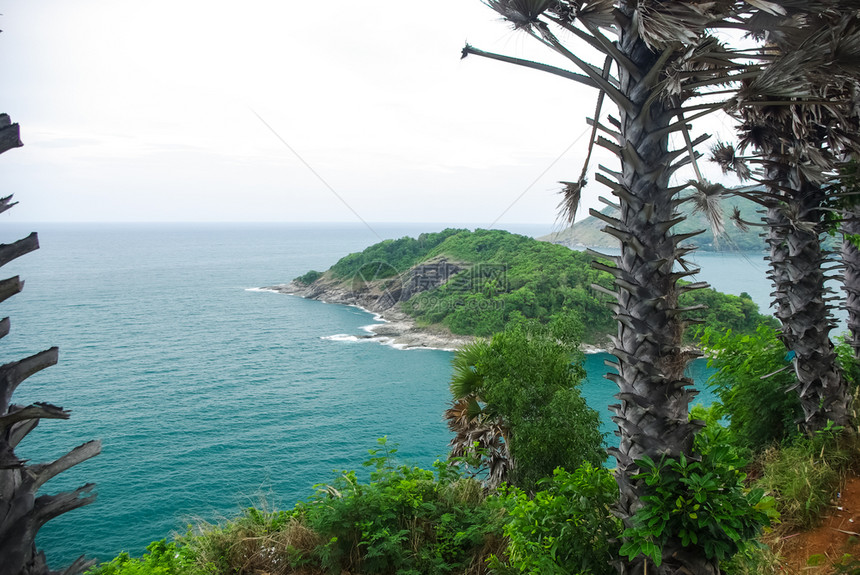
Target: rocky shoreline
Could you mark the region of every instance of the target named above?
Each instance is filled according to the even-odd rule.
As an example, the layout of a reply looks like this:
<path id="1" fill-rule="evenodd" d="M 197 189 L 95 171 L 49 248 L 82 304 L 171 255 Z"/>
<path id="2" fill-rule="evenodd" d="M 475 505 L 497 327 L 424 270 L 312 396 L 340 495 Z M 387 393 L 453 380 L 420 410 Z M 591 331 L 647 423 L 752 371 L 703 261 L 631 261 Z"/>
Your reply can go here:
<path id="1" fill-rule="evenodd" d="M 367 338 L 401 349 L 429 349 L 454 351 L 475 340 L 474 336 L 456 335 L 441 327 L 421 327 L 408 315 L 396 309 L 396 305 L 382 295 L 371 292 L 356 293 L 334 282 L 317 281 L 310 285 L 300 284 L 294 281 L 290 283 L 260 288 L 266 290 L 331 303 L 353 306 L 375 314 L 380 323 L 366 327 L 370 334 Z"/>
<path id="2" fill-rule="evenodd" d="M 475 336 L 457 335 L 440 326 L 428 327 L 418 326 L 410 316 L 398 310 L 396 305 L 387 298 L 385 293 L 375 293 L 371 291 L 357 293 L 344 287 L 341 283 L 319 280 L 310 285 L 294 282 L 261 288 L 265 290 L 330 303 L 354 306 L 374 314 L 381 323 L 365 327 L 370 333 L 366 338 L 404 350 L 427 349 L 455 351 L 476 340 Z M 586 353 L 599 353 L 607 351 L 597 346 L 582 344 L 582 350 Z"/>

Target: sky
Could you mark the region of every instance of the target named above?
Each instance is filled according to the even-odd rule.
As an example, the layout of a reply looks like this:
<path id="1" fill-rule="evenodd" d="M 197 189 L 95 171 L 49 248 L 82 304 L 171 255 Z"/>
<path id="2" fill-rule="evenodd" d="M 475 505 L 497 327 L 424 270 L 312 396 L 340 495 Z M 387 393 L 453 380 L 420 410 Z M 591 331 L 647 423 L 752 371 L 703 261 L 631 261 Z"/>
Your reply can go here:
<path id="1" fill-rule="evenodd" d="M 530 37 L 513 30 L 479 0 L 402 0 L 302 2 L 295 0 L 136 0 L 0 0 L 0 110 L 20 124 L 24 147 L 0 155 L 0 182 L 20 203 L 1 217 L 21 222 L 221 222 L 438 222 L 498 226 L 507 223 L 556 223 L 561 180 L 576 180 L 585 156 L 588 129 L 584 117 L 593 113 L 597 93 L 569 80 L 475 56 L 459 59 L 465 42 L 482 49 L 566 66 Z M 596 197 L 610 193 L 590 178 L 581 213 L 601 206 Z M 593 165 L 617 163 L 607 153 L 599 152 Z"/>

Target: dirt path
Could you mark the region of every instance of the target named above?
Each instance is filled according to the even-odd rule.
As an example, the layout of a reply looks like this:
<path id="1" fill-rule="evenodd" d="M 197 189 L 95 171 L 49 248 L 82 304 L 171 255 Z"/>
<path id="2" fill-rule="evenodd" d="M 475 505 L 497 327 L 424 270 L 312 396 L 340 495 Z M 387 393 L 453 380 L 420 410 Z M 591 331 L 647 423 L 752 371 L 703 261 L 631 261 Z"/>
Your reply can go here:
<path id="1" fill-rule="evenodd" d="M 775 552 L 782 557 L 783 572 L 787 575 L 816 574 L 824 575 L 832 572 L 834 562 L 838 562 L 845 553 L 850 553 L 860 559 L 860 477 L 850 477 L 831 511 L 826 516 L 820 527 L 810 531 L 785 535 L 770 543 Z M 822 566 L 808 566 L 807 559 L 814 555 L 825 555 L 828 561 Z"/>

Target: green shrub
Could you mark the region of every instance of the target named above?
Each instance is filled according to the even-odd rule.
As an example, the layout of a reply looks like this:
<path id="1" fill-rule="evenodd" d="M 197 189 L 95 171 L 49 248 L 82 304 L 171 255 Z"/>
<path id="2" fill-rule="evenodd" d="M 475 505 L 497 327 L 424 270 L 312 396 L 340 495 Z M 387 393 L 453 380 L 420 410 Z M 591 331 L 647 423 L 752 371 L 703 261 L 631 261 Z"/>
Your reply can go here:
<path id="1" fill-rule="evenodd" d="M 507 552 L 509 565 L 518 572 L 533 575 L 565 575 L 575 573 L 587 573 L 593 575 L 609 575 L 617 571 L 609 564 L 617 555 L 617 541 L 621 532 L 620 522 L 611 514 L 610 507 L 619 498 L 615 480 L 608 471 L 586 464 L 572 473 L 558 468 L 551 477 L 541 482 L 542 489 L 531 498 L 522 490 L 511 487 L 502 499 L 510 515 L 503 531 L 510 541 Z"/>
<path id="2" fill-rule="evenodd" d="M 489 484 L 498 485 L 502 480 L 528 491 L 534 491 L 539 480 L 551 476 L 557 467 L 575 469 L 585 462 L 598 466 L 606 459 L 598 413 L 587 405 L 578 388 L 585 374 L 582 364 L 584 356 L 578 347 L 583 328 L 579 319 L 572 314 L 558 315 L 547 327 L 533 320 L 521 319 L 507 330 L 496 334 L 489 341 L 479 340 L 455 354 L 451 388 L 454 403 L 445 415 L 450 429 L 457 434 L 452 442 L 452 456 L 471 454 L 477 447 L 484 450 L 483 465 L 492 471 L 487 479 Z"/>
<path id="3" fill-rule="evenodd" d="M 147 548 L 147 553 L 140 558 L 131 558 L 128 553 L 123 552 L 111 561 L 93 568 L 86 573 L 90 575 L 190 575 L 197 572 L 194 568 L 190 551 L 186 547 L 160 540 L 151 543 Z"/>
<path id="4" fill-rule="evenodd" d="M 643 480 L 650 490 L 642 499 L 644 505 L 633 517 L 634 526 L 625 530 L 620 554 L 631 559 L 643 554 L 649 557 L 659 566 L 662 561 L 662 548 L 669 540 L 679 540 L 683 546 L 696 546 L 707 558 L 722 560 L 730 558 L 753 542 L 763 527 L 769 525 L 778 515 L 774 508 L 774 501 L 761 488 L 747 489 L 744 484 L 747 475 L 742 472 L 747 463 L 739 454 L 738 449 L 726 442 L 719 427 L 709 426 L 697 434 L 694 453 L 695 460 L 682 455 L 678 459 L 664 458 L 657 462 L 647 457 L 636 462 L 642 471 L 636 478 Z"/>
<path id="5" fill-rule="evenodd" d="M 841 336 L 836 339 L 835 350 L 837 354 L 837 361 L 844 377 L 849 384 L 856 390 L 860 383 L 860 361 L 854 356 L 854 351 L 846 340 L 846 336 Z"/>
<path id="6" fill-rule="evenodd" d="M 436 477 L 431 471 L 394 464 L 394 451 L 382 440 L 380 449 L 374 450 L 368 464 L 373 468 L 369 483 L 361 483 L 354 472 L 343 473 L 329 485 L 319 487 L 317 495 L 296 507 L 295 514 L 325 542 L 312 553 L 309 564 L 332 573 L 344 571 L 367 574 L 439 574 L 483 569 L 483 556 L 503 546 L 502 527 L 504 512 L 496 498 L 485 498 L 478 482 L 461 476 L 447 464 L 438 463 Z"/>
<path id="7" fill-rule="evenodd" d="M 307 286 L 313 283 L 323 275 L 323 272 L 312 270 L 294 279 L 295 282 L 300 283 Z"/>
<path id="8" fill-rule="evenodd" d="M 256 574 L 285 575 L 293 573 L 340 573 L 423 575 L 466 573 L 477 575 L 485 572 L 486 560 L 491 553 L 501 553 L 504 548 L 503 526 L 505 514 L 498 497 L 487 497 L 477 481 L 462 476 L 457 469 L 445 463 L 437 463 L 435 472 L 397 464 L 394 458 L 396 451 L 383 438 L 366 463 L 371 469 L 369 481 L 362 481 L 354 471 L 342 472 L 329 485 L 317 485 L 317 493 L 291 510 L 271 513 L 249 509 L 240 517 L 220 525 L 204 525 L 182 538 L 197 568 L 208 575 Z"/>
<path id="9" fill-rule="evenodd" d="M 719 370 L 709 379 L 708 384 L 719 398 L 717 406 L 718 414 L 729 418 L 729 428 L 734 443 L 755 450 L 761 450 L 771 445 L 785 442 L 800 435 L 796 423 L 803 413 L 796 393 L 785 393 L 789 388 L 797 382 L 792 365 L 786 357 L 785 347 L 778 339 L 774 330 L 767 326 L 759 326 L 754 334 L 735 335 L 730 331 L 723 335 L 706 328 L 701 338 L 701 344 L 708 357 L 708 365 Z"/>

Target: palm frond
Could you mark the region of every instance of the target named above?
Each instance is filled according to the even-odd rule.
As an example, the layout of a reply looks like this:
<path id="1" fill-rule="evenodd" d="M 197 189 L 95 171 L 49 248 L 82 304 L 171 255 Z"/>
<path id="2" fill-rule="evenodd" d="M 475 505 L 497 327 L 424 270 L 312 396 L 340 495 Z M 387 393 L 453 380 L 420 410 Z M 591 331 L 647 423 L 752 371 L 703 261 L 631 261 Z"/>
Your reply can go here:
<path id="1" fill-rule="evenodd" d="M 690 181 L 689 184 L 693 189 L 692 193 L 683 200 L 690 201 L 693 205 L 693 213 L 702 212 L 706 217 L 714 236 L 722 235 L 725 231 L 724 216 L 720 200 L 727 191 L 725 187 L 721 184 L 708 182 L 707 180 L 702 180 L 698 181 Z"/>
<path id="2" fill-rule="evenodd" d="M 745 2 L 767 13 L 774 15 L 786 15 L 786 9 L 777 2 L 765 0 L 745 0 Z"/>
<path id="3" fill-rule="evenodd" d="M 731 214 L 730 219 L 733 223 L 741 232 L 745 232 L 749 231 L 749 227 L 748 223 L 743 220 L 739 206 L 734 206 Z"/>
<path id="4" fill-rule="evenodd" d="M 557 7 L 553 9 L 559 17 L 571 22 L 578 20 L 588 26 L 595 28 L 600 28 L 605 29 L 613 27 L 616 23 L 615 18 L 616 0 L 580 0 L 576 1 L 559 2 Z"/>
<path id="5" fill-rule="evenodd" d="M 452 363 L 453 371 L 449 385 L 452 395 L 457 401 L 479 394 L 483 383 L 483 376 L 477 372 L 476 367 L 488 349 L 487 342 L 479 339 L 465 345 L 455 354 Z"/>
<path id="6" fill-rule="evenodd" d="M 782 204 L 781 209 L 784 217 L 789 226 L 795 230 L 805 233 L 815 233 L 818 227 L 818 222 L 814 218 L 810 218 L 808 213 L 795 202 L 791 202 Z"/>
<path id="7" fill-rule="evenodd" d="M 653 48 L 662 47 L 675 42 L 679 42 L 684 45 L 696 43 L 698 38 L 712 18 L 709 11 L 713 4 L 709 2 L 698 3 L 668 0 L 638 0 L 634 14 L 640 37 Z"/>
<path id="8" fill-rule="evenodd" d="M 559 182 L 564 186 L 560 192 L 562 199 L 558 206 L 559 214 L 560 218 L 569 223 L 573 223 L 580 204 L 582 190 L 587 182 L 584 178 L 577 182 Z"/>
<path id="9" fill-rule="evenodd" d="M 733 145 L 721 142 L 719 142 L 711 148 L 711 155 L 710 160 L 721 167 L 723 174 L 731 172 L 735 174 L 742 182 L 750 180 L 751 175 L 751 171 L 744 159 L 737 156 L 735 148 Z"/>
<path id="10" fill-rule="evenodd" d="M 477 372 L 473 366 L 461 365 L 455 365 L 449 387 L 453 398 L 459 399 L 468 397 L 478 392 L 481 386 L 482 378 Z"/>
<path id="11" fill-rule="evenodd" d="M 538 17 L 554 4 L 557 0 L 484 0 L 485 4 L 502 16 L 503 19 L 511 23 L 515 29 L 528 28 L 532 26 L 538 22 Z"/>

